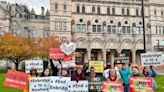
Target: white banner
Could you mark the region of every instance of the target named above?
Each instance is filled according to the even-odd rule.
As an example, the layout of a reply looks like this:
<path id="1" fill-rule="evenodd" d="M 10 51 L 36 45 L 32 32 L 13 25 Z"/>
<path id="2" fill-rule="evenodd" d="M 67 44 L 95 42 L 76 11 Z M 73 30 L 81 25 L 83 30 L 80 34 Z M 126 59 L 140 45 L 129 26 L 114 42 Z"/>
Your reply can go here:
<path id="1" fill-rule="evenodd" d="M 50 77 L 40 77 L 36 78 L 30 78 L 29 85 L 29 92 L 49 92 L 49 91 Z"/>
<path id="2" fill-rule="evenodd" d="M 37 69 L 37 72 L 43 72 L 43 60 L 26 60 L 25 63 L 25 69 L 26 73 L 30 73 L 30 69 L 32 68 Z"/>
<path id="3" fill-rule="evenodd" d="M 67 92 L 88 92 L 88 81 L 71 81 L 69 84 L 69 91 Z"/>
<path id="4" fill-rule="evenodd" d="M 150 65 L 154 66 L 158 66 L 163 65 L 162 52 L 148 52 L 150 53 L 145 53 L 141 54 L 141 65 L 144 66 L 152 66 Z"/>
<path id="5" fill-rule="evenodd" d="M 71 79 L 70 77 L 51 77 L 50 86 L 49 92 L 68 92 L 69 87 Z"/>

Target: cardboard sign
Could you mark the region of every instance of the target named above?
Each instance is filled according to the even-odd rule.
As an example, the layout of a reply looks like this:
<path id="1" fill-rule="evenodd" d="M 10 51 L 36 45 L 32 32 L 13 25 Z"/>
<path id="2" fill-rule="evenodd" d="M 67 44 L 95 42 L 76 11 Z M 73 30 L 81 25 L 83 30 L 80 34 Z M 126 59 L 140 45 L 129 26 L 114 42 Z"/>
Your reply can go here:
<path id="1" fill-rule="evenodd" d="M 75 81 L 71 81 L 69 84 L 70 86 L 69 87 L 69 91 L 67 92 L 88 92 L 88 81 L 77 81 L 79 82 Z"/>
<path id="2" fill-rule="evenodd" d="M 106 78 L 108 78 L 110 69 L 106 69 L 105 71 L 104 69 L 103 76 Z"/>
<path id="3" fill-rule="evenodd" d="M 140 77 L 131 77 L 129 82 L 130 84 L 130 92 L 153 92 L 153 89 L 152 78 Z"/>
<path id="4" fill-rule="evenodd" d="M 122 84 L 122 82 L 111 82 L 107 81 L 109 82 L 103 82 L 102 85 L 102 92 L 124 92 L 123 82 Z M 134 91 L 129 91 L 132 92 L 136 92 Z"/>
<path id="5" fill-rule="evenodd" d="M 60 48 L 50 48 L 49 51 L 49 59 L 64 59 L 65 58 L 65 54 L 62 52 L 61 52 Z"/>
<path id="6" fill-rule="evenodd" d="M 35 78 L 30 78 L 29 85 L 30 89 L 29 87 L 29 92 L 49 92 L 49 91 L 50 77 L 39 77 Z"/>
<path id="7" fill-rule="evenodd" d="M 96 92 L 100 92 L 102 89 L 102 82 L 100 81 L 102 81 L 101 77 L 90 77 L 89 80 L 89 90 L 93 92 L 93 91 Z"/>
<path id="8" fill-rule="evenodd" d="M 33 68 L 37 70 L 37 72 L 43 72 L 43 60 L 26 60 L 25 63 L 25 69 L 26 73 L 30 73 L 30 69 Z"/>
<path id="9" fill-rule="evenodd" d="M 63 52 L 67 55 L 69 55 L 76 50 L 76 44 L 73 42 L 68 42 L 70 43 L 65 43 L 61 44 L 60 48 L 62 52 Z"/>
<path id="10" fill-rule="evenodd" d="M 6 86 L 17 88 L 21 89 L 25 89 L 26 87 L 29 75 L 25 73 L 11 70 L 8 70 L 6 78 L 3 85 Z"/>
<path id="11" fill-rule="evenodd" d="M 50 86 L 49 92 L 68 92 L 71 79 L 70 77 L 51 77 Z"/>
<path id="12" fill-rule="evenodd" d="M 150 53 L 145 53 L 141 54 L 141 65 L 144 66 L 158 66 L 163 65 L 162 52 L 154 52 L 152 53 L 148 52 Z"/>
<path id="13" fill-rule="evenodd" d="M 89 64 L 90 67 L 94 67 L 96 73 L 103 73 L 104 69 L 104 62 L 102 61 L 90 61 Z"/>

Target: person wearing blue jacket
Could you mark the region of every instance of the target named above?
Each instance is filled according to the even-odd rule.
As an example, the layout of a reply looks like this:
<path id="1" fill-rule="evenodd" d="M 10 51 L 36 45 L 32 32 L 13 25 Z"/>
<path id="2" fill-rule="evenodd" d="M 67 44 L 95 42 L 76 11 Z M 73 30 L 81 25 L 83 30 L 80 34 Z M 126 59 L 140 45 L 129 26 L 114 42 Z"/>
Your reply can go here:
<path id="1" fill-rule="evenodd" d="M 157 78 L 157 73 L 153 68 L 152 66 L 146 66 L 147 67 L 144 67 L 143 71 L 143 75 L 146 77 L 148 77 L 152 78 L 153 84 L 153 88 L 154 90 L 158 88 L 158 86 L 155 80 L 154 79 L 156 76 Z"/>
<path id="2" fill-rule="evenodd" d="M 124 92 L 129 92 L 129 78 L 131 74 L 131 69 L 128 64 L 129 63 L 126 63 L 122 64 L 122 69 L 120 70 L 119 71 L 122 79 L 124 83 Z"/>

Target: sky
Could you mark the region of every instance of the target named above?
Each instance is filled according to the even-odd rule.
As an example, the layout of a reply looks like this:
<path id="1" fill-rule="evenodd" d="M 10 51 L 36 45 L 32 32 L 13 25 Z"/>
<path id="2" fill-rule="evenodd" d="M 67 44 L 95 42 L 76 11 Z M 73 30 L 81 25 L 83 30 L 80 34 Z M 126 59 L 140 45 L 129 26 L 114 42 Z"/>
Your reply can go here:
<path id="1" fill-rule="evenodd" d="M 48 8 L 50 11 L 50 0 L 0 0 L 1 1 L 6 1 L 11 3 L 15 3 L 15 2 L 27 5 L 28 9 L 29 7 L 30 12 L 33 7 L 35 10 L 36 15 L 37 14 L 41 14 L 41 7 L 45 7 L 45 11 L 47 11 Z"/>

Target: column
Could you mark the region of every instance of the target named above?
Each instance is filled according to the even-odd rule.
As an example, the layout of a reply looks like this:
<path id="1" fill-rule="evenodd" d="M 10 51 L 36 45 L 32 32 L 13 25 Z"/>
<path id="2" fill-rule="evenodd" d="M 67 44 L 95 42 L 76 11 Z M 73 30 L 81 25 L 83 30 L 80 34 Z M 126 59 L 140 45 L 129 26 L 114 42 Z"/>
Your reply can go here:
<path id="1" fill-rule="evenodd" d="M 88 63 L 91 59 L 91 49 L 89 47 L 87 50 L 87 55 L 88 59 L 87 57 L 88 61 L 87 61 Z"/>
<path id="2" fill-rule="evenodd" d="M 136 64 L 136 50 L 132 50 L 132 63 Z"/>
<path id="3" fill-rule="evenodd" d="M 106 49 L 104 49 L 102 50 L 103 54 L 103 61 L 106 62 Z"/>

